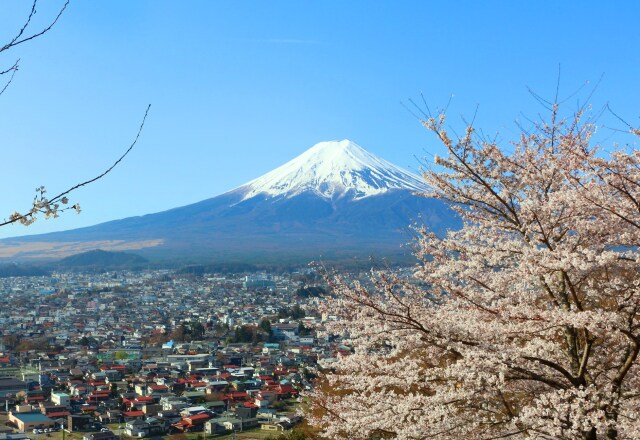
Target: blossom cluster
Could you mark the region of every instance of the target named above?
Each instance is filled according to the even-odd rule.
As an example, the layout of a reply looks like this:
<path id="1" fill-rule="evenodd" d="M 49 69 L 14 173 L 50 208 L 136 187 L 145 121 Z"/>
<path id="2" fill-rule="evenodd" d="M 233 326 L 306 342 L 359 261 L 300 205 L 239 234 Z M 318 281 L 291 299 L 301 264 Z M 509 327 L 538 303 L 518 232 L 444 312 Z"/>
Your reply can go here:
<path id="1" fill-rule="evenodd" d="M 554 106 L 550 123 L 540 123 L 535 130 L 522 134 L 510 153 L 476 136 L 471 126 L 457 142 L 446 132 L 444 116 L 427 119 L 423 125 L 434 132 L 448 150 L 448 156 L 436 158 L 438 169 L 423 173 L 433 192 L 428 195 L 450 202 L 463 221 L 463 227 L 440 238 L 423 227 L 417 227 L 415 282 L 386 271 L 371 273 L 371 286 L 331 276 L 334 297 L 326 303 L 327 312 L 340 318 L 328 324 L 328 333 L 341 336 L 353 352 L 328 366 L 313 397 L 312 420 L 327 437 L 423 439 L 427 438 L 640 439 L 640 371 L 637 358 L 640 351 L 640 273 L 640 152 L 630 147 L 607 155 L 591 142 L 595 127 L 582 121 L 582 114 L 561 121 Z"/>
<path id="2" fill-rule="evenodd" d="M 43 185 L 35 189 L 36 194 L 32 202 L 32 206 L 28 211 L 21 213 L 16 211 L 11 214 L 8 219 L 0 223 L 0 226 L 12 223 L 19 223 L 25 226 L 29 226 L 37 220 L 39 214 L 43 214 L 45 219 L 58 218 L 60 213 L 70 209 L 80 213 L 81 211 L 80 205 L 77 203 L 69 207 L 65 206 L 70 202 L 66 196 L 62 196 L 49 200 L 46 196 L 46 189 Z"/>

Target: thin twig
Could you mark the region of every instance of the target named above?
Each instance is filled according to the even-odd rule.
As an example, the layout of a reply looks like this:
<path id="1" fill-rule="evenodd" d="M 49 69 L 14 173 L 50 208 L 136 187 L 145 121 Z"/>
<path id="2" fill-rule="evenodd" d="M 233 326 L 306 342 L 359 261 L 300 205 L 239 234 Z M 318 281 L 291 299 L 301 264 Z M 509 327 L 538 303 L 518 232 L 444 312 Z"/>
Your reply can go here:
<path id="1" fill-rule="evenodd" d="M 34 0 L 32 7 L 32 10 L 25 24 L 21 29 L 17 35 L 11 41 L 0 48 L 0 53 L 18 45 L 36 38 L 42 35 L 47 32 L 55 25 L 66 9 L 70 1 L 71 0 L 67 0 L 58 13 L 55 19 L 45 28 L 41 31 L 24 38 L 20 39 L 20 38 L 29 24 L 33 15 L 36 13 L 35 9 L 37 1 L 38 0 Z"/>
<path id="2" fill-rule="evenodd" d="M 18 65 L 19 59 L 11 68 L 4 72 L 0 73 L 0 75 L 1 75 L 9 71 L 13 71 L 12 72 L 11 76 L 4 86 L 0 92 L 0 96 L 2 95 L 12 82 L 16 73 L 18 69 Z"/>
<path id="3" fill-rule="evenodd" d="M 151 106 L 149 103 L 137 133 L 133 141 L 125 152 L 107 169 L 99 175 L 83 182 L 75 185 L 64 191 L 46 202 L 50 206 L 61 200 L 64 205 L 66 201 L 62 200 L 65 196 L 77 189 L 96 181 L 104 177 L 116 167 L 131 151 L 136 144 L 140 136 L 146 121 Z M 0 222 L 0 227 L 10 224 L 18 222 L 25 219 L 32 219 L 35 215 L 44 211 L 39 209 L 35 210 L 32 207 L 27 214 L 13 216 L 8 220 Z"/>
<path id="4" fill-rule="evenodd" d="M 135 138 L 127 150 L 106 170 L 101 174 L 91 179 L 76 185 L 54 197 L 51 201 L 54 202 L 73 191 L 77 189 L 102 178 L 111 171 L 126 157 L 136 144 L 139 138 L 145 123 L 151 104 L 149 104 L 146 110 L 143 118 Z"/>

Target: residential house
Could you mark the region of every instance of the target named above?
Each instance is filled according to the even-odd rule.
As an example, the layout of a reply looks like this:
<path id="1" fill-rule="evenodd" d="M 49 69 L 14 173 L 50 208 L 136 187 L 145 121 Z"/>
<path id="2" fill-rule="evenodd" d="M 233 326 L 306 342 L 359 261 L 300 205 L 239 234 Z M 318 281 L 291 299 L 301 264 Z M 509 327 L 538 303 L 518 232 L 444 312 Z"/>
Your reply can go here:
<path id="1" fill-rule="evenodd" d="M 144 420 L 138 419 L 127 422 L 124 431 L 125 436 L 142 438 L 144 437 L 162 435 L 166 433 L 166 428 L 163 422 L 156 419 L 152 420 L 150 419 L 146 421 Z"/>

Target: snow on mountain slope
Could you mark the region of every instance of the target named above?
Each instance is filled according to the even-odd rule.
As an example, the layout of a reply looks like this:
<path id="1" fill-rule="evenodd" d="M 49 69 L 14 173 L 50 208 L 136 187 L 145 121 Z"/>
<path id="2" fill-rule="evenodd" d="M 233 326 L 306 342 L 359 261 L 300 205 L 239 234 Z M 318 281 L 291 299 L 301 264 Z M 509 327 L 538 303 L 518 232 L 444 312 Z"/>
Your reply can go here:
<path id="1" fill-rule="evenodd" d="M 387 256 L 407 262 L 408 252 L 400 246 L 410 240 L 405 228 L 413 221 L 421 221 L 439 235 L 460 227 L 459 218 L 441 200 L 411 195 L 428 188 L 418 177 L 371 154 L 352 142 L 345 140 L 318 144 L 286 164 L 232 191 L 192 204 L 157 213 L 123 219 L 79 229 L 46 234 L 0 240 L 0 259 L 49 259 L 96 249 L 113 250 L 132 250 L 146 257 L 163 261 L 250 262 L 296 262 L 319 260 L 350 261 L 353 257 Z"/>
<path id="2" fill-rule="evenodd" d="M 234 190 L 243 194 L 243 201 L 258 195 L 293 197 L 304 192 L 312 192 L 324 198 L 335 199 L 348 195 L 355 200 L 384 193 L 392 189 L 401 189 L 417 191 L 423 191 L 427 188 L 420 178 L 368 152 L 351 140 L 320 142 L 289 162 Z"/>

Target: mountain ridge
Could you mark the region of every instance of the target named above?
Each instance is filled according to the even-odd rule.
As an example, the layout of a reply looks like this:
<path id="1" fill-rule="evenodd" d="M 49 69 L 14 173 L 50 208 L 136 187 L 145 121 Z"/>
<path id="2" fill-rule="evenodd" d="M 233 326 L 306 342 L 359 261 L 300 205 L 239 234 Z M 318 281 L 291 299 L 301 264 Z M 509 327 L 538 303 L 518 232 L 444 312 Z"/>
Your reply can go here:
<path id="1" fill-rule="evenodd" d="M 378 256 L 407 257 L 409 253 L 401 246 L 412 239 L 407 230 L 413 219 L 427 224 L 436 232 L 443 235 L 448 227 L 456 227 L 457 217 L 442 201 L 414 195 L 429 189 L 416 176 L 370 153 L 350 140 L 319 143 L 285 164 L 226 193 L 192 204 L 157 213 L 117 220 L 74 230 L 0 240 L 0 258 L 55 258 L 55 254 L 65 252 L 69 255 L 97 248 L 115 251 L 133 251 L 149 259 L 179 258 L 184 261 L 229 260 L 255 262 L 287 258 L 305 260 Z"/>

